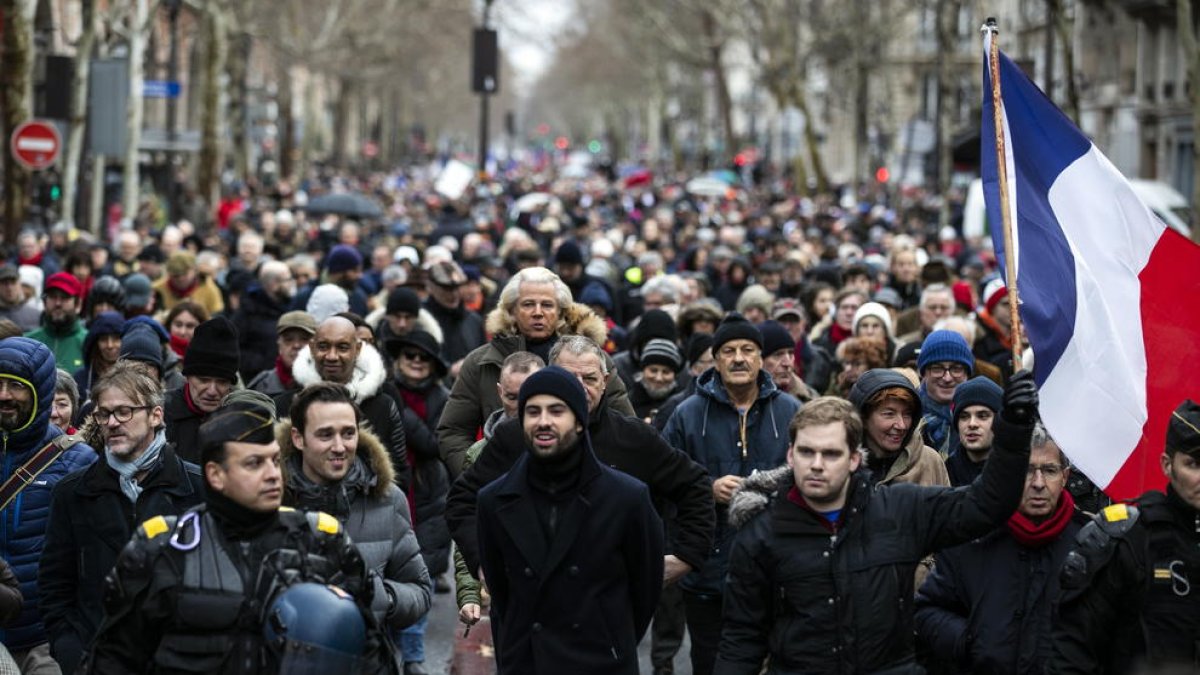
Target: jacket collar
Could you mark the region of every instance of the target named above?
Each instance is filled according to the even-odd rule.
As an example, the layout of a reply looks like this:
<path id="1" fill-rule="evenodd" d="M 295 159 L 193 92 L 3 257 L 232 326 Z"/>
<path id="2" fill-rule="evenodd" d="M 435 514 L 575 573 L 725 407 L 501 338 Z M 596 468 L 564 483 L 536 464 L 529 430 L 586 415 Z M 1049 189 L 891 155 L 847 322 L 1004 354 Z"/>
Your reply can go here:
<path id="1" fill-rule="evenodd" d="M 386 378 L 386 374 L 382 358 L 374 347 L 368 344 L 362 344 L 354 368 L 350 382 L 345 385 L 356 403 L 361 404 L 366 400 L 378 394 Z M 293 377 L 303 387 L 323 381 L 318 372 L 310 347 L 305 347 L 298 355 L 293 365 Z"/>
<path id="2" fill-rule="evenodd" d="M 174 443 L 167 443 L 162 449 L 159 460 L 149 471 L 141 483 L 143 490 L 148 491 L 158 489 L 172 495 L 185 496 L 194 492 L 191 484 L 183 474 L 181 463 L 177 458 Z M 101 495 L 107 492 L 122 494 L 117 473 L 102 458 L 92 464 L 81 479 L 79 490 L 79 495 L 92 497 Z"/>

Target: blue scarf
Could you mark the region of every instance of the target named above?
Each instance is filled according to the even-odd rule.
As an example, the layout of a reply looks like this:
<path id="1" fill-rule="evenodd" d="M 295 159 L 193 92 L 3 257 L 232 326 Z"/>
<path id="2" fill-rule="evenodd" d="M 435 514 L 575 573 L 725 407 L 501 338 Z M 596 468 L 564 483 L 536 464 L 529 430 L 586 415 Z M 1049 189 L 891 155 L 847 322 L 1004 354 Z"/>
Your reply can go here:
<path id="1" fill-rule="evenodd" d="M 111 451 L 106 448 L 105 455 L 108 465 L 118 473 L 122 492 L 135 504 L 143 489 L 135 478 L 137 474 L 151 467 L 158 461 L 162 449 L 166 443 L 164 429 L 160 429 L 151 443 L 137 459 L 131 462 L 117 458 Z"/>

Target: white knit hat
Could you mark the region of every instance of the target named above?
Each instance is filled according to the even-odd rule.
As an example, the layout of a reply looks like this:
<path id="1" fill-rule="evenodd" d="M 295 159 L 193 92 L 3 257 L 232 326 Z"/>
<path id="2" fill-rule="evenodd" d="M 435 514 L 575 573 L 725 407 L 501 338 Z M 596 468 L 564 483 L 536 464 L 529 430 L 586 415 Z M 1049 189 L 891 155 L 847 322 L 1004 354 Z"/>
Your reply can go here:
<path id="1" fill-rule="evenodd" d="M 888 309 L 881 304 L 876 302 L 867 302 L 860 306 L 856 312 L 853 319 L 853 326 L 855 331 L 857 331 L 858 325 L 861 320 L 866 317 L 874 317 L 880 320 L 884 326 L 886 333 L 889 338 L 893 337 L 893 329 L 891 317 Z"/>
<path id="2" fill-rule="evenodd" d="M 323 284 L 314 289 L 306 305 L 306 311 L 311 314 L 318 324 L 337 313 L 349 311 L 349 299 L 345 290 L 334 284 Z"/>

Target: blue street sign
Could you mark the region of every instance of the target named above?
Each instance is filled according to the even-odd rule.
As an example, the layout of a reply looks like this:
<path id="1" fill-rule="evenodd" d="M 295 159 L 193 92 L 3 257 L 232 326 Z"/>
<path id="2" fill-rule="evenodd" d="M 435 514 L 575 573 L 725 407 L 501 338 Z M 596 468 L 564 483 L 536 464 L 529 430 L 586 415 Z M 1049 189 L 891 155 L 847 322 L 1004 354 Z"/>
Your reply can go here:
<path id="1" fill-rule="evenodd" d="M 181 93 L 181 84 L 177 81 L 155 80 L 145 80 L 143 84 L 143 97 L 148 98 L 178 98 Z"/>

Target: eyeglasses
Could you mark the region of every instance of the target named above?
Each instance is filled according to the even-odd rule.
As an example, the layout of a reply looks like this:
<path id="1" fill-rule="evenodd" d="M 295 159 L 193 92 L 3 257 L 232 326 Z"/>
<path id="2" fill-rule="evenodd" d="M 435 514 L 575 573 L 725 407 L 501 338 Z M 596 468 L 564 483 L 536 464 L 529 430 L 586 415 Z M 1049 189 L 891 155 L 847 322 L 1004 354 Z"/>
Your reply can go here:
<path id="1" fill-rule="evenodd" d="M 1055 464 L 1048 464 L 1044 465 L 1028 465 L 1026 473 L 1027 479 L 1032 479 L 1039 471 L 1045 480 L 1050 481 L 1056 480 L 1062 477 L 1064 469 L 1061 465 Z"/>
<path id="2" fill-rule="evenodd" d="M 140 410 L 148 409 L 152 406 L 118 406 L 117 408 L 110 410 L 102 408 L 96 408 L 91 415 L 94 421 L 98 424 L 106 424 L 110 417 L 115 417 L 118 423 L 125 423 L 132 419 L 134 412 Z"/>
<path id="3" fill-rule="evenodd" d="M 403 358 L 415 361 L 432 362 L 432 357 L 424 352 L 407 350 L 400 353 Z"/>
<path id="4" fill-rule="evenodd" d="M 949 365 L 939 364 L 934 364 L 929 366 L 926 371 L 935 378 L 942 378 L 946 373 L 950 373 L 955 378 L 965 377 L 967 373 L 967 367 L 960 363 L 954 363 Z"/>

